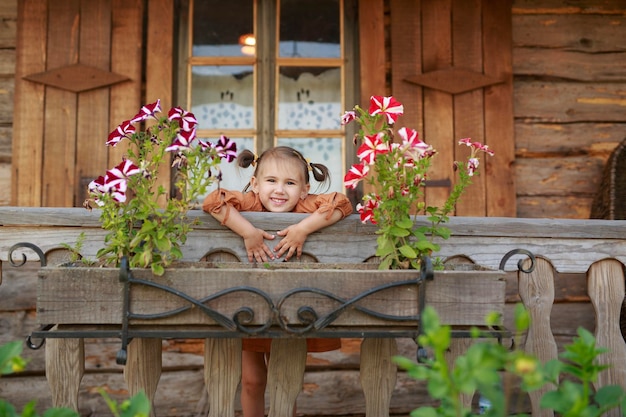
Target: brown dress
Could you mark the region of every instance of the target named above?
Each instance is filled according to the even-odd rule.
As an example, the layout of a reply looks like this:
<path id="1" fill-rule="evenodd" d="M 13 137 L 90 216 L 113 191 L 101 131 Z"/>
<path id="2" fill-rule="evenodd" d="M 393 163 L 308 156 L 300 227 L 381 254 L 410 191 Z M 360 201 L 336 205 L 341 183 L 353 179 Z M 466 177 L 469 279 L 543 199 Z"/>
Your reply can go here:
<path id="1" fill-rule="evenodd" d="M 245 193 L 221 189 L 213 192 L 206 197 L 202 206 L 204 211 L 210 213 L 219 212 L 224 205 L 228 208 L 223 223 L 227 221 L 231 206 L 240 212 L 252 211 L 257 212 L 266 211 L 257 194 L 250 192 Z M 331 193 L 327 194 L 310 194 L 304 199 L 299 200 L 292 212 L 297 213 L 311 213 L 316 212 L 327 213 L 327 218 L 331 216 L 335 209 L 340 210 L 344 218 L 352 213 L 352 206 L 348 198 L 340 193 Z M 341 339 L 308 338 L 307 343 L 307 352 L 323 352 L 337 349 L 341 347 Z M 270 352 L 271 339 L 265 338 L 247 338 L 242 340 L 242 347 L 244 351 L 261 352 Z"/>

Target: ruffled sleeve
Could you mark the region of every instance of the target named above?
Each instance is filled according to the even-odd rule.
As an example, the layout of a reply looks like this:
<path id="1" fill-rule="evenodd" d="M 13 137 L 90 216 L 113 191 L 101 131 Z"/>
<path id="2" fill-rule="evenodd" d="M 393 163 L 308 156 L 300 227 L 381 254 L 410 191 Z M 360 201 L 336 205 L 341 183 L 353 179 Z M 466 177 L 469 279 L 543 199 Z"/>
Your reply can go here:
<path id="1" fill-rule="evenodd" d="M 326 214 L 325 218 L 329 219 L 336 208 L 341 211 L 343 218 L 353 213 L 352 205 L 349 199 L 343 194 L 335 192 L 333 193 L 315 195 L 317 194 L 309 194 L 296 208 L 295 212 L 310 213 L 317 212 Z"/>
<path id="2" fill-rule="evenodd" d="M 225 224 L 228 219 L 230 212 L 230 208 L 234 208 L 240 212 L 251 211 L 262 211 L 262 206 L 255 193 L 244 193 L 237 191 L 231 191 L 223 189 L 219 189 L 210 193 L 203 202 L 202 209 L 206 212 L 211 214 L 215 213 L 219 213 L 224 206 L 227 208 L 222 224 Z"/>

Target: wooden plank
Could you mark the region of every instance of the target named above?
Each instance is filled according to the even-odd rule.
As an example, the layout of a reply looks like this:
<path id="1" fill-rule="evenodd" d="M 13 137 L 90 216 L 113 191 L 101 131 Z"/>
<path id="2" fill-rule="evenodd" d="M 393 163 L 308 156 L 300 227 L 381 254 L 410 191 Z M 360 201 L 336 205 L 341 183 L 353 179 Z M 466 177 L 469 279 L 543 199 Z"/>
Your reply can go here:
<path id="1" fill-rule="evenodd" d="M 435 148 L 438 156 L 429 173 L 429 180 L 452 180 L 454 173 L 452 168 L 454 159 L 454 112 L 452 95 L 438 90 L 424 89 L 424 140 Z M 423 69 L 424 73 L 449 68 L 452 64 L 452 36 L 451 17 L 452 9 L 451 0 L 439 1 L 422 1 L 422 28 L 423 32 L 422 49 Z M 426 205 L 441 207 L 449 195 L 450 189 L 443 187 L 430 187 L 425 190 Z"/>
<path id="2" fill-rule="evenodd" d="M 561 0 L 515 0 L 513 10 L 515 14 L 607 14 L 623 14 L 623 4 L 622 0 L 582 1 L 572 3 L 565 3 Z"/>
<path id="3" fill-rule="evenodd" d="M 512 20 L 514 29 L 513 36 L 515 47 L 535 47 L 593 53 L 625 51 L 626 47 L 623 41 L 626 37 L 626 16 L 622 15 L 607 15 L 595 14 L 583 15 L 579 14 L 545 15 L 538 14 L 514 15 Z"/>
<path id="4" fill-rule="evenodd" d="M 385 83 L 385 60 L 384 29 L 384 5 L 382 0 L 360 0 L 358 6 L 360 44 L 368 46 L 365 48 L 361 48 L 359 54 L 360 64 L 360 88 L 361 92 L 360 105 L 364 108 L 368 105 L 370 96 L 375 95 L 385 95 L 386 88 Z"/>
<path id="5" fill-rule="evenodd" d="M 515 124 L 516 152 L 517 158 L 544 156 L 554 156 L 593 155 L 607 158 L 614 149 L 624 138 L 623 126 L 619 123 L 600 123 L 584 122 L 567 124 L 551 123 L 535 123 L 518 120 Z"/>
<path id="6" fill-rule="evenodd" d="M 413 75 L 422 73 L 422 46 L 423 38 L 421 2 L 417 1 L 390 0 L 390 19 L 389 30 L 392 41 L 390 50 L 391 56 L 391 94 L 404 105 L 405 113 L 401 120 L 402 126 L 410 127 L 418 131 L 423 140 L 424 128 L 423 88 L 414 84 L 408 83 L 403 80 Z"/>
<path id="7" fill-rule="evenodd" d="M 17 19 L 18 10 L 17 12 L 18 4 L 17 6 L 18 0 L 3 0 L 0 4 L 0 18 L 10 18 Z"/>
<path id="8" fill-rule="evenodd" d="M 515 117 L 528 119 L 537 122 L 561 123 L 584 122 L 598 122 L 602 123 L 623 121 L 623 108 L 626 102 L 624 98 L 622 83 L 603 83 L 602 85 L 594 84 L 580 83 L 529 81 L 518 81 L 515 87 Z"/>
<path id="9" fill-rule="evenodd" d="M 623 389 L 626 385 L 626 344 L 620 330 L 620 315 L 625 294 L 624 275 L 624 265 L 614 260 L 604 260 L 591 266 L 589 273 L 589 295 L 596 314 L 596 342 L 598 346 L 606 347 L 608 351 L 599 356 L 598 363 L 604 365 L 611 365 L 608 369 L 600 373 L 594 387 L 598 390 L 601 386 L 612 385 L 621 385 Z M 614 417 L 621 415 L 618 409 L 606 414 Z"/>
<path id="10" fill-rule="evenodd" d="M 47 86 L 45 96 L 44 130 L 45 134 L 43 145 L 47 153 L 43 161 L 42 206 L 65 207 L 74 207 L 74 199 L 73 192 L 75 185 L 74 171 L 75 167 L 77 98 L 75 93 Z M 49 19 L 46 69 L 50 70 L 77 63 L 78 58 L 80 19 L 80 0 L 70 0 L 63 2 L 49 2 L 48 20 Z"/>
<path id="11" fill-rule="evenodd" d="M 174 8 L 174 0 L 154 0 L 148 3 L 147 53 L 146 70 L 146 104 L 161 99 L 161 108 L 167 113 L 173 102 L 173 76 Z M 169 190 L 170 185 L 171 170 L 169 164 L 165 163 L 158 169 L 158 179 L 156 186 L 162 185 Z"/>
<path id="12" fill-rule="evenodd" d="M 482 41 L 482 0 L 453 0 L 452 20 L 453 30 L 452 36 L 453 60 L 455 67 L 471 70 L 482 74 L 483 70 L 482 58 L 483 54 Z M 471 137 L 473 141 L 485 142 L 483 103 L 483 89 L 477 89 L 465 93 L 454 95 L 453 99 L 454 111 L 454 145 L 461 138 Z M 471 188 L 465 193 L 456 207 L 455 215 L 463 216 L 486 216 L 486 175 L 480 174 L 473 178 Z M 454 146 L 454 160 L 459 161 L 466 161 L 471 150 L 465 146 Z"/>
<path id="13" fill-rule="evenodd" d="M 15 15 L 10 16 L 5 16 L 7 17 L 0 16 L 0 48 L 15 48 L 16 44 L 16 34 L 17 20 Z"/>
<path id="14" fill-rule="evenodd" d="M 601 82 L 607 81 L 618 82 L 626 79 L 626 51 L 618 52 L 610 52 L 598 54 L 592 54 L 574 51 L 549 49 L 530 47 L 514 47 L 513 52 L 513 66 L 515 75 L 536 76 L 544 76 L 555 77 L 574 81 Z"/>
<path id="15" fill-rule="evenodd" d="M 494 151 L 495 157 L 485 158 L 485 176 L 488 187 L 486 216 L 516 216 L 516 207 L 514 203 L 516 198 L 514 165 L 515 157 L 514 153 L 513 118 L 513 108 L 512 104 L 513 88 L 511 48 L 512 43 L 510 22 L 511 10 L 511 0 L 484 3 L 489 5 L 483 8 L 483 47 L 485 51 L 484 56 L 484 73 L 505 82 L 485 88 L 485 142 Z"/>
<path id="16" fill-rule="evenodd" d="M 116 128 L 122 122 L 131 118 L 138 112 L 142 104 L 142 83 L 143 27 L 144 1 L 140 0 L 112 0 L 111 63 L 111 71 L 129 78 L 129 81 L 111 86 L 110 91 L 109 128 L 105 135 Z M 120 162 L 128 146 L 128 140 L 113 147 L 108 147 L 109 157 L 108 168 L 115 166 Z"/>
<path id="17" fill-rule="evenodd" d="M 13 123 L 14 132 L 13 141 L 13 165 L 11 193 L 11 201 L 13 205 L 30 206 L 41 206 L 41 190 L 43 155 L 43 120 L 41 116 L 44 111 L 43 99 L 44 87 L 21 80 L 26 75 L 40 72 L 45 70 L 47 29 L 47 0 L 28 0 L 19 2 L 18 14 L 20 23 L 17 33 L 18 38 L 19 52 L 16 58 L 15 84 L 15 111 Z"/>
<path id="18" fill-rule="evenodd" d="M 171 269 L 161 278 L 151 277 L 148 270 L 136 270 L 133 276 L 171 287 L 198 300 L 208 297 L 205 305 L 228 318 L 233 318 L 240 307 L 247 306 L 255 312 L 250 325 L 262 325 L 272 318 L 268 301 L 251 292 L 233 289 L 245 287 L 258 288 L 266 294 L 280 310 L 280 316 L 286 325 L 299 327 L 298 311 L 303 306 L 310 306 L 320 318 L 331 314 L 343 304 L 334 297 L 338 297 L 345 302 L 359 296 L 359 300 L 328 325 L 349 327 L 375 326 L 416 327 L 416 320 L 399 322 L 373 316 L 354 307 L 395 317 L 416 317 L 418 313 L 418 286 L 403 286 L 373 293 L 360 299 L 362 295 L 379 286 L 409 279 L 416 279 L 417 271 L 356 270 L 348 268 L 325 269 L 297 269 L 297 277 L 291 269 L 227 269 L 185 268 L 177 274 Z M 119 281 L 119 271 L 99 268 L 75 268 L 43 269 L 40 273 L 37 301 L 38 319 L 39 323 L 80 324 L 120 324 L 122 319 L 123 286 Z M 426 285 L 426 303 L 437 309 L 443 322 L 455 325 L 481 325 L 489 311 L 501 311 L 504 300 L 505 281 L 497 271 L 474 271 L 471 276 L 465 271 L 437 271 L 434 280 Z M 133 314 L 146 315 L 175 310 L 191 304 L 177 296 L 145 286 L 133 286 L 131 293 Z M 196 308 L 181 314 L 154 320 L 132 319 L 134 324 L 215 324 L 214 320 Z M 316 289 L 292 294 L 283 299 L 293 288 L 311 288 Z M 218 297 L 212 296 L 224 291 L 230 292 Z"/>
<path id="19" fill-rule="evenodd" d="M 12 122 L 13 112 L 13 103 L 12 101 L 14 93 L 14 80 L 7 78 L 0 78 L 0 112 L 2 112 L 0 115 L 0 123 L 9 124 Z"/>
<path id="20" fill-rule="evenodd" d="M 109 129 L 109 90 L 104 88 L 78 93 L 76 155 L 74 199 L 75 205 L 80 206 L 87 196 L 87 186 L 90 181 L 105 173 L 108 168 L 108 150 L 105 144 Z M 85 0 L 81 0 L 81 17 L 79 63 L 109 71 L 111 65 L 111 0 L 100 1 L 96 2 Z"/>
<path id="21" fill-rule="evenodd" d="M 560 196 L 553 197 L 547 196 L 522 196 L 517 198 L 518 215 L 522 217 L 549 218 L 590 219 L 591 207 L 594 197 Z"/>
<path id="22" fill-rule="evenodd" d="M 517 192 L 519 196 L 569 196 L 594 197 L 600 185 L 604 164 L 604 160 L 598 157 L 586 156 L 574 156 L 570 157 L 530 158 L 519 158 L 516 162 L 515 175 L 519 178 L 525 178 L 529 181 L 520 182 Z"/>
<path id="23" fill-rule="evenodd" d="M 0 76 L 8 76 L 12 77 L 15 73 L 16 59 L 16 53 L 15 49 L 0 49 Z"/>

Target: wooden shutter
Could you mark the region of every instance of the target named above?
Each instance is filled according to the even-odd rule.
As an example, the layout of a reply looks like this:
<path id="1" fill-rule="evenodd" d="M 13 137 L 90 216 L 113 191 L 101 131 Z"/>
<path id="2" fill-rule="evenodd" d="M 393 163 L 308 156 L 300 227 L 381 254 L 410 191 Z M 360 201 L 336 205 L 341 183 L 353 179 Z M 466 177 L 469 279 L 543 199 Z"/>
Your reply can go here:
<path id="1" fill-rule="evenodd" d="M 124 151 L 123 145 L 111 148 L 105 146 L 107 134 L 123 121 L 135 115 L 142 105 L 160 98 L 166 112 L 172 100 L 173 0 L 146 1 L 142 0 L 24 0 L 19 2 L 13 148 L 12 205 L 24 206 L 80 206 L 86 194 L 86 184 L 120 161 Z M 147 70 L 145 96 L 142 95 L 142 57 L 145 51 L 150 72 Z M 149 14 L 147 42 L 144 46 L 144 12 Z M 169 185 L 169 171 L 159 176 L 164 184 Z"/>
<path id="2" fill-rule="evenodd" d="M 368 61 L 361 57 L 362 98 L 375 94 L 391 94 L 405 105 L 405 115 L 400 119 L 398 127 L 406 126 L 417 130 L 426 142 L 433 145 L 438 152 L 430 178 L 436 186 L 427 188 L 426 197 L 428 205 L 440 205 L 450 192 L 450 185 L 454 180 L 453 161 L 464 159 L 470 148 L 457 146 L 457 140 L 466 137 L 488 144 L 496 153 L 495 157 L 480 157 L 483 165 L 478 176 L 458 204 L 456 214 L 470 216 L 516 216 L 516 208 L 513 166 L 514 157 L 511 38 L 511 0 L 495 1 L 477 0 L 389 0 L 390 91 L 372 90 L 381 87 L 385 68 L 376 61 L 376 55 L 370 52 L 365 55 L 373 57 Z M 363 19 L 361 23 L 361 50 L 368 51 L 370 47 L 381 48 L 381 25 L 374 26 Z M 382 1 L 370 0 L 367 3 L 377 3 L 377 11 L 382 12 Z"/>

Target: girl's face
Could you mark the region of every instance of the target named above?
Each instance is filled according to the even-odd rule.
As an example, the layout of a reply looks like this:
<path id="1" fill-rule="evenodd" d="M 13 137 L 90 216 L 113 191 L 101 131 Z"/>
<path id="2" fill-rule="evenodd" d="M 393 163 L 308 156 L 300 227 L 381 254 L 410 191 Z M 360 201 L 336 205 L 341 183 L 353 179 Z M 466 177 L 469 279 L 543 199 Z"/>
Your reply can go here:
<path id="1" fill-rule="evenodd" d="M 300 199 L 304 199 L 308 194 L 310 187 L 306 182 L 303 176 L 302 168 L 297 161 L 270 159 L 262 162 L 256 175 L 251 178 L 250 183 L 253 191 L 259 195 L 261 202 L 265 209 L 271 212 L 289 212 L 293 210 Z"/>

